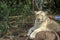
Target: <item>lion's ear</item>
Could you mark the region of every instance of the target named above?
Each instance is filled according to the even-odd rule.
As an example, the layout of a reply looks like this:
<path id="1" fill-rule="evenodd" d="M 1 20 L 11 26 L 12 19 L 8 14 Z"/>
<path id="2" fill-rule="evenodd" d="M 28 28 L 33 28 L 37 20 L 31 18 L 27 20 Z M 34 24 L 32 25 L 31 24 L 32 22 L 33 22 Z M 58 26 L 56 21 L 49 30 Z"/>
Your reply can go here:
<path id="1" fill-rule="evenodd" d="M 38 13 L 39 15 L 41 11 L 35 11 L 36 16 Z"/>
<path id="2" fill-rule="evenodd" d="M 38 11 L 34 11 L 36 17 L 37 16 L 39 15 L 38 12 Z"/>

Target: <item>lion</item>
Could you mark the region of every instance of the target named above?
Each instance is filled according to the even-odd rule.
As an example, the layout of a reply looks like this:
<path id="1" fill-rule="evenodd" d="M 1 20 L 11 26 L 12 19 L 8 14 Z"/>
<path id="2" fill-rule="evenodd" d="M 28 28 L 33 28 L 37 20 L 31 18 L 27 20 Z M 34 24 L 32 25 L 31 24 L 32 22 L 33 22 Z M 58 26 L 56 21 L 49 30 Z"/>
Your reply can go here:
<path id="1" fill-rule="evenodd" d="M 35 17 L 36 15 L 35 23 L 33 27 L 29 29 L 28 34 L 27 34 L 31 40 L 32 39 L 35 38 L 36 34 L 41 31 L 52 31 L 59 32 L 60 30 L 60 25 L 55 21 L 49 18 L 47 14 L 49 12 L 43 11 L 35 11 Z"/>

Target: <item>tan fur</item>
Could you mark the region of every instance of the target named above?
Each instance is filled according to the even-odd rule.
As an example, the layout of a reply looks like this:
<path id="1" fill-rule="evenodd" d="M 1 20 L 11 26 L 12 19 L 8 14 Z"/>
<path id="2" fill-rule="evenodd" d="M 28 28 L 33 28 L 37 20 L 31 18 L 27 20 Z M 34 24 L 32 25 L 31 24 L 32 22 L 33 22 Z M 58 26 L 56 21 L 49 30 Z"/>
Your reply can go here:
<path id="1" fill-rule="evenodd" d="M 53 20 L 49 19 L 46 14 L 46 12 L 40 11 L 34 13 L 36 13 L 36 18 L 35 22 L 34 27 L 30 28 L 28 34 L 27 34 L 31 40 L 32 39 L 36 37 L 35 36 L 38 32 L 43 31 L 52 31 L 52 30 L 57 32 L 60 31 L 60 27 L 58 23 Z"/>

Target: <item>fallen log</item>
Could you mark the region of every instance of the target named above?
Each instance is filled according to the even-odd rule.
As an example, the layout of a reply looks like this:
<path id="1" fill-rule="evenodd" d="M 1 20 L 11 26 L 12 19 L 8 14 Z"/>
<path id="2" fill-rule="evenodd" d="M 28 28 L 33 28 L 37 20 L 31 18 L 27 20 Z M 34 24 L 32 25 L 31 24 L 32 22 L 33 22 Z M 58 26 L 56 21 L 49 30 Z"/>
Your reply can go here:
<path id="1" fill-rule="evenodd" d="M 47 31 L 44 31 L 37 33 L 35 38 L 32 40 L 59 40 L 59 35 L 55 32 Z"/>

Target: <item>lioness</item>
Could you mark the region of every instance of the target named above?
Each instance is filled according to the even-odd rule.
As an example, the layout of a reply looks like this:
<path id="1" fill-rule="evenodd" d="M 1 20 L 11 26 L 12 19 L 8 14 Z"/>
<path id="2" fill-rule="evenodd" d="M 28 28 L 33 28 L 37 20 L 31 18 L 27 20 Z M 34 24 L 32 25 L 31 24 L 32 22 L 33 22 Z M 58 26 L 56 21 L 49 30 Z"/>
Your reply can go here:
<path id="1" fill-rule="evenodd" d="M 35 11 L 36 17 L 34 27 L 30 28 L 28 34 L 27 34 L 31 40 L 32 39 L 36 37 L 35 36 L 38 32 L 43 31 L 53 31 L 51 30 L 58 32 L 60 31 L 60 27 L 58 23 L 53 20 L 48 18 L 47 13 L 48 12 L 41 11 L 37 11 L 39 12 Z"/>

